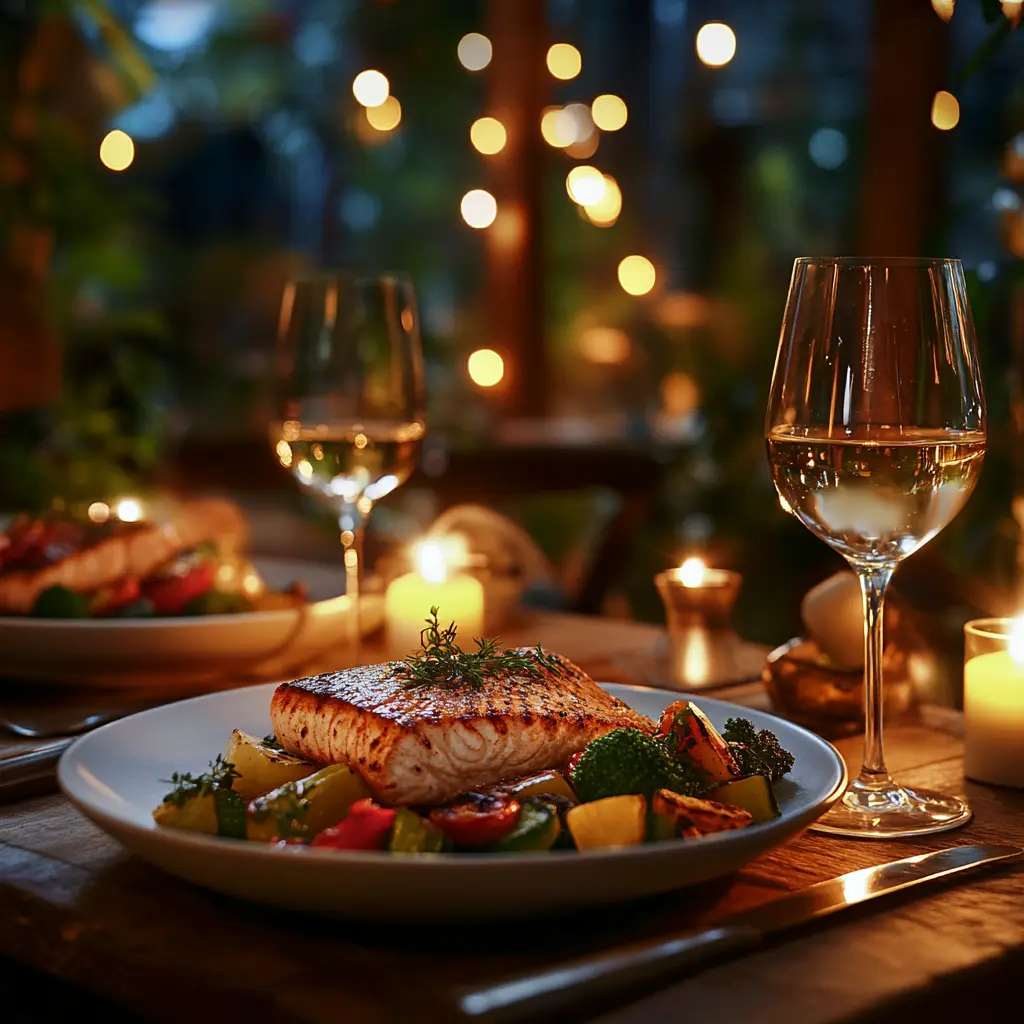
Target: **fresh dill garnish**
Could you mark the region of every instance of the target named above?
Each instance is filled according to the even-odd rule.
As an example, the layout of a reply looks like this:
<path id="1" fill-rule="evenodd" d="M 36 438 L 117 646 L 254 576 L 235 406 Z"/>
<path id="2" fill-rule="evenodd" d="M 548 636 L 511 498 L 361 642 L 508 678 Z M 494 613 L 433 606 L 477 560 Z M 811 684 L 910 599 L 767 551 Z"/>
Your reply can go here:
<path id="1" fill-rule="evenodd" d="M 219 789 L 230 789 L 234 780 L 240 776 L 233 763 L 227 761 L 219 753 L 214 760 L 210 762 L 208 771 L 195 776 L 190 773 L 173 772 L 170 780 L 165 779 L 159 780 L 175 788 L 164 797 L 164 802 L 169 802 L 181 808 L 192 797 L 205 796 Z"/>
<path id="2" fill-rule="evenodd" d="M 479 686 L 488 678 L 499 676 L 526 676 L 536 678 L 548 671 L 563 676 L 565 668 L 561 660 L 538 645 L 534 650 L 514 650 L 503 648 L 499 639 L 474 638 L 478 650 L 466 651 L 456 643 L 457 631 L 454 621 L 444 628 L 439 621 L 439 608 L 433 605 L 420 636 L 422 649 L 406 658 L 403 667 L 409 685 L 446 684 L 460 683 Z"/>

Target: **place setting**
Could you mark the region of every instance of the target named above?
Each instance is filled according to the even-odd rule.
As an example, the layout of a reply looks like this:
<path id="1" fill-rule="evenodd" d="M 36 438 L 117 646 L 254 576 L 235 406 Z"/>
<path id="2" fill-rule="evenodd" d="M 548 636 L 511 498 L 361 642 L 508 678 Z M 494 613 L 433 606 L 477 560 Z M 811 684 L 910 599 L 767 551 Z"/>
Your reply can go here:
<path id="1" fill-rule="evenodd" d="M 396 4 L 261 20 L 211 4 L 89 7 L 90 31 L 61 9 L 50 22 L 19 12 L 19 117 L 9 179 L 44 209 L 58 179 L 22 143 L 71 99 L 52 46 L 85 66 L 120 113 L 86 118 L 99 150 L 51 225 L 12 220 L 9 279 L 25 283 L 8 324 L 0 303 L 0 412 L 10 437 L 0 447 L 0 770 L 0 987 L 11 991 L 12 1020 L 213 1018 L 226 1008 L 305 1022 L 582 1020 L 629 1024 L 693 1013 L 825 1024 L 968 1012 L 984 976 L 994 1001 L 1010 997 L 1024 940 L 1024 528 L 1015 475 L 1020 284 L 987 263 L 914 197 L 903 220 L 872 184 L 883 166 L 904 183 L 924 158 L 966 174 L 932 136 L 952 131 L 974 100 L 930 90 L 930 114 L 895 96 L 890 48 L 911 30 L 880 3 L 863 26 L 873 64 L 865 138 L 819 126 L 799 152 L 756 145 L 742 186 L 738 126 L 773 123 L 747 61 L 758 20 L 703 21 L 684 4 L 588 13 L 595 42 L 582 63 L 583 13 L 531 3 L 438 13 L 430 28 Z M 709 136 L 703 145 L 670 142 L 658 102 L 686 91 L 662 78 L 681 42 Z M 975 62 L 981 92 L 1020 46 L 1020 12 L 1003 3 L 973 13 L 999 30 Z M 971 15 L 934 0 L 911 17 L 921 38 L 981 38 Z M 633 18 L 644 24 L 644 90 L 607 55 Z M 480 106 L 468 130 L 474 173 L 458 170 L 442 127 Z M 964 256 L 798 256 L 795 250 L 919 252 L 940 236 Z M 865 225 L 823 213 L 863 177 Z M 1000 186 L 1007 248 L 1019 259 L 1014 188 Z M 877 134 L 903 125 L 908 139 L 882 164 Z M 1024 182 L 1014 136 L 999 173 Z M 457 233 L 434 210 L 456 189 Z M 126 186 L 174 211 L 164 225 Z M 798 93 L 825 78 L 794 62 Z M 69 217 L 93 206 L 112 234 Z M 764 35 L 764 54 L 792 50 Z M 128 315 L 141 294 L 155 311 Z"/>

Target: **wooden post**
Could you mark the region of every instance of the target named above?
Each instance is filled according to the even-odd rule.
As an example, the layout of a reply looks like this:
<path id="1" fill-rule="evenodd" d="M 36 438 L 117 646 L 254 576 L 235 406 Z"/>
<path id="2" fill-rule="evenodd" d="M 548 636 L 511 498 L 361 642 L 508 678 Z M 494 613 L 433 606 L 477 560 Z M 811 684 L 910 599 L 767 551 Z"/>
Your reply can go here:
<path id="1" fill-rule="evenodd" d="M 862 178 L 859 255 L 872 256 L 946 255 L 925 252 L 928 233 L 940 213 L 942 133 L 931 124 L 931 107 L 935 93 L 948 85 L 947 71 L 948 29 L 929 4 L 918 0 L 874 0 L 874 54 L 870 75 L 864 168 Z"/>
<path id="2" fill-rule="evenodd" d="M 498 204 L 498 219 L 485 231 L 487 344 L 501 353 L 506 361 L 506 382 L 502 389 L 507 412 L 520 416 L 543 416 L 548 409 L 549 376 L 544 342 L 541 227 L 541 205 L 543 146 L 539 123 L 547 89 L 545 0 L 488 0 L 488 29 L 493 47 L 493 60 L 488 70 L 488 114 L 501 120 L 507 131 L 507 144 L 500 154 L 485 158 L 490 174 L 490 184 Z"/>

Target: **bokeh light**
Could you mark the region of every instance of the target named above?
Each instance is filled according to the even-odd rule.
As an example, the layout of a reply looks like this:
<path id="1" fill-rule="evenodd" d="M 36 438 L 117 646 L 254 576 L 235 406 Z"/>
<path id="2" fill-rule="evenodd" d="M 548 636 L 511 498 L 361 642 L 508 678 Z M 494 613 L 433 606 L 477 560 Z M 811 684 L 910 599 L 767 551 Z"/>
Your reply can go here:
<path id="1" fill-rule="evenodd" d="M 622 195 L 616 179 L 610 175 L 604 175 L 605 189 L 603 194 L 597 202 L 584 207 L 586 217 L 594 224 L 601 227 L 607 227 L 613 225 L 620 215 L 622 207 Z"/>
<path id="2" fill-rule="evenodd" d="M 958 101 L 952 93 L 941 89 L 935 94 L 931 111 L 931 123 L 940 130 L 950 130 L 956 127 L 960 118 L 960 109 Z"/>
<path id="3" fill-rule="evenodd" d="M 460 206 L 462 217 L 469 226 L 478 229 L 486 228 L 493 223 L 497 214 L 497 203 L 493 195 L 484 189 L 473 189 L 463 196 Z"/>
<path id="4" fill-rule="evenodd" d="M 121 130 L 116 129 L 107 133 L 100 145 L 99 154 L 102 164 L 110 170 L 115 171 L 122 171 L 128 168 L 133 161 L 135 152 L 134 142 L 128 134 Z"/>
<path id="5" fill-rule="evenodd" d="M 954 12 L 955 0 L 931 0 L 932 7 L 942 20 L 949 22 Z"/>
<path id="6" fill-rule="evenodd" d="M 352 91 L 357 101 L 365 107 L 377 107 L 383 104 L 389 95 L 390 87 L 388 79 L 378 70 L 368 69 L 357 74 L 352 84 Z"/>
<path id="7" fill-rule="evenodd" d="M 132 523 L 140 521 L 143 517 L 143 511 L 141 503 L 138 499 L 132 498 L 124 498 L 119 501 L 116 506 L 116 512 L 117 518 L 124 522 Z"/>
<path id="8" fill-rule="evenodd" d="M 505 127 L 498 119 L 491 117 L 482 117 L 473 122 L 470 129 L 470 137 L 472 145 L 482 154 L 491 155 L 498 153 L 504 148 L 507 138 Z"/>
<path id="9" fill-rule="evenodd" d="M 555 78 L 565 81 L 573 79 L 580 73 L 582 66 L 582 58 L 579 50 L 573 45 L 566 43 L 555 43 L 548 49 L 546 61 L 548 69 Z"/>
<path id="10" fill-rule="evenodd" d="M 618 279 L 621 286 L 628 294 L 636 296 L 645 295 L 653 289 L 656 279 L 656 272 L 653 263 L 643 255 L 632 255 L 625 257 L 618 265 Z"/>
<path id="11" fill-rule="evenodd" d="M 704 64 L 713 67 L 720 67 L 729 63 L 733 58 L 736 52 L 737 44 L 735 33 L 728 25 L 720 22 L 712 22 L 702 26 L 696 37 L 696 51 L 699 58 Z"/>
<path id="12" fill-rule="evenodd" d="M 492 45 L 488 37 L 482 34 L 474 32 L 463 36 L 458 45 L 457 52 L 459 61 L 467 70 L 478 71 L 487 67 L 492 58 L 493 52 Z"/>
<path id="13" fill-rule="evenodd" d="M 384 132 L 389 131 L 397 127 L 401 120 L 402 110 L 400 102 L 393 96 L 389 96 L 381 105 L 365 108 L 365 116 L 370 125 L 378 131 Z"/>
<path id="14" fill-rule="evenodd" d="M 542 115 L 541 124 L 541 131 L 543 139 L 554 148 L 565 148 L 576 142 L 576 122 L 572 115 L 562 108 L 553 107 L 545 110 Z"/>
<path id="15" fill-rule="evenodd" d="M 93 522 L 98 523 L 106 522 L 110 516 L 110 509 L 106 502 L 98 501 L 90 504 L 87 511 L 88 518 Z"/>
<path id="16" fill-rule="evenodd" d="M 584 329 L 577 337 L 576 342 L 577 349 L 583 358 L 594 363 L 604 365 L 616 365 L 624 362 L 629 358 L 631 347 L 630 337 L 620 328 L 596 326 Z"/>
<path id="17" fill-rule="evenodd" d="M 565 153 L 569 156 L 574 159 L 582 160 L 591 158 L 596 152 L 599 146 L 600 138 L 600 134 L 597 130 L 593 130 L 587 138 L 582 141 L 575 142 L 565 149 Z"/>
<path id="18" fill-rule="evenodd" d="M 620 129 L 627 123 L 628 115 L 628 109 L 624 101 L 615 94 L 603 94 L 595 98 L 591 106 L 591 113 L 594 124 L 603 131 L 615 131 Z"/>
<path id="19" fill-rule="evenodd" d="M 577 203 L 585 207 L 599 203 L 604 196 L 607 187 L 604 176 L 597 168 L 587 165 L 580 165 L 572 168 L 568 173 L 566 180 L 566 186 L 569 196 Z"/>
<path id="20" fill-rule="evenodd" d="M 500 354 L 489 348 L 475 350 L 467 359 L 467 370 L 472 381 L 480 387 L 487 388 L 497 385 L 504 378 L 504 361 Z"/>

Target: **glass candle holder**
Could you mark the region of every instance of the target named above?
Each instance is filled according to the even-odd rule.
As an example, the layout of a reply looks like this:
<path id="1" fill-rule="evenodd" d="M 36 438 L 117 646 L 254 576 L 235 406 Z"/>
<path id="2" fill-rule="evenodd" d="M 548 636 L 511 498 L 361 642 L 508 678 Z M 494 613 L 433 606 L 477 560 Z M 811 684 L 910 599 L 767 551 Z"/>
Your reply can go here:
<path id="1" fill-rule="evenodd" d="M 1024 619 L 989 618 L 970 621 L 965 626 L 964 703 L 965 775 L 975 781 L 1024 789 Z"/>
<path id="2" fill-rule="evenodd" d="M 699 560 L 689 559 L 680 567 L 659 573 L 654 579 L 665 606 L 667 626 L 670 637 L 684 630 L 697 627 L 709 629 L 731 629 L 731 618 L 742 581 L 741 574 L 732 571 L 706 568 Z"/>

